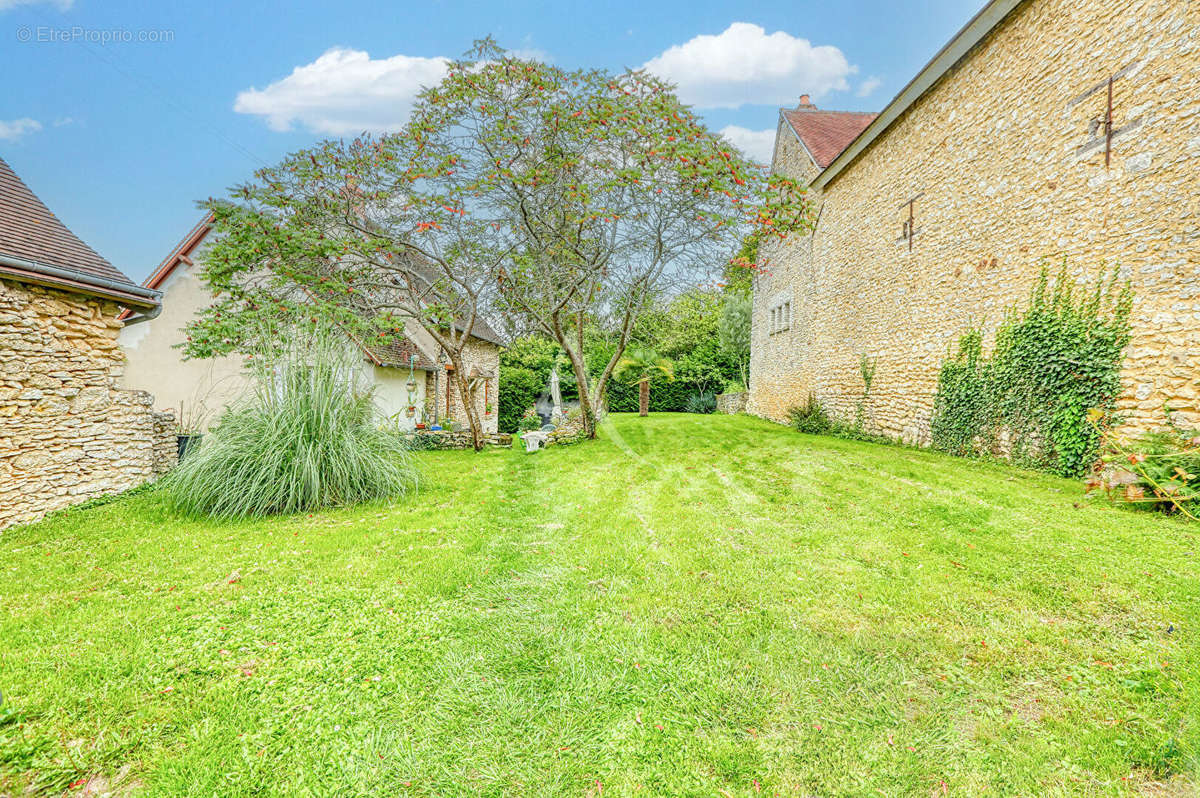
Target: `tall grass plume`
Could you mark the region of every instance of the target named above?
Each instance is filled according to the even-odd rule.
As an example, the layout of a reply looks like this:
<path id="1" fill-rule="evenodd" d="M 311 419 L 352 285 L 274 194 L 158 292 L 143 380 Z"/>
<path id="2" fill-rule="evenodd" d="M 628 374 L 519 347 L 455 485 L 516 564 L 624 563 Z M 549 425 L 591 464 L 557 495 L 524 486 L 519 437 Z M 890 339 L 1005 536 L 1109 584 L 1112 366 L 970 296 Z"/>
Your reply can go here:
<path id="1" fill-rule="evenodd" d="M 402 495 L 416 487 L 417 472 L 402 438 L 387 430 L 373 402 L 371 388 L 367 385 L 343 336 L 313 332 L 256 359 L 254 387 L 227 411 L 198 448 L 164 479 L 163 487 L 173 508 L 185 514 L 235 519 L 299 512 Z"/>

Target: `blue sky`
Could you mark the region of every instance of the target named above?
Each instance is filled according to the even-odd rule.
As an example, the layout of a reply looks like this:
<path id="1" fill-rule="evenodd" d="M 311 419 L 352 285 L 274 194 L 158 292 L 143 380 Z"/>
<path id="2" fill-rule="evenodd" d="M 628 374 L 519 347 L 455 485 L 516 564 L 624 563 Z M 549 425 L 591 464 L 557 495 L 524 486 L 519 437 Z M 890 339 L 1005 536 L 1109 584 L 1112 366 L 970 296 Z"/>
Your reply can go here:
<path id="1" fill-rule="evenodd" d="M 321 138 L 398 125 L 417 86 L 438 76 L 442 57 L 460 55 L 475 38 L 491 33 L 505 46 L 565 65 L 618 69 L 646 65 L 679 83 L 681 96 L 752 155 L 768 151 L 779 108 L 807 91 L 821 108 L 877 111 L 982 5 L 984 0 L 863 0 L 739 3 L 680 0 L 599 3 L 475 2 L 259 2 L 128 2 L 121 0 L 0 0 L 0 67 L 8 86 L 0 96 L 0 153 L 70 228 L 132 278 L 141 281 L 200 217 L 195 203 L 249 177 L 254 169 Z"/>

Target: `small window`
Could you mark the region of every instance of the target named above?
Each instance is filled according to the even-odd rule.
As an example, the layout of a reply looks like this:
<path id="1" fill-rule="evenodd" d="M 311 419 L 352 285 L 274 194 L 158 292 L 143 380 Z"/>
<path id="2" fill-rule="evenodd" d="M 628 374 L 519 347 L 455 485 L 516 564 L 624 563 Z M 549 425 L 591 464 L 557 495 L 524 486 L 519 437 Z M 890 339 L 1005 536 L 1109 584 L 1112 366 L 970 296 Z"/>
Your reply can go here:
<path id="1" fill-rule="evenodd" d="M 791 322 L 791 313 L 790 300 L 778 302 L 770 309 L 769 324 L 769 334 L 773 335 L 786 330 L 790 328 Z"/>

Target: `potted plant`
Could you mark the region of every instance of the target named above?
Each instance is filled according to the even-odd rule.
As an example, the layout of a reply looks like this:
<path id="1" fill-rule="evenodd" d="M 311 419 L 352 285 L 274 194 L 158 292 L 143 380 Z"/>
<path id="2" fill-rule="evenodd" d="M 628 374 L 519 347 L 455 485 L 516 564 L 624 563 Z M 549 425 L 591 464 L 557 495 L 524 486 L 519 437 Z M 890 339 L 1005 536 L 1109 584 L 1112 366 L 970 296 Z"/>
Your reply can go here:
<path id="1" fill-rule="evenodd" d="M 181 463 L 188 452 L 195 449 L 200 444 L 207 414 L 202 405 L 195 403 L 189 407 L 181 402 L 176 419 L 177 458 Z"/>
<path id="2" fill-rule="evenodd" d="M 536 412 L 534 408 L 529 408 L 518 421 L 518 428 L 520 432 L 532 431 L 539 430 L 542 425 L 541 417 Z"/>

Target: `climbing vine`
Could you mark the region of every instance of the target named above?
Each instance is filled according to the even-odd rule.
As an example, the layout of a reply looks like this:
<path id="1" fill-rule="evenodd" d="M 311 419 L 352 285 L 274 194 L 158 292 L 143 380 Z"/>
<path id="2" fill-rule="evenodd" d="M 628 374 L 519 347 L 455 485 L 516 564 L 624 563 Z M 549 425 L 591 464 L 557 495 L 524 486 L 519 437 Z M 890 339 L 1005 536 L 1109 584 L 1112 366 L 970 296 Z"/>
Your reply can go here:
<path id="1" fill-rule="evenodd" d="M 856 403 L 855 412 L 855 427 L 860 430 L 865 430 L 866 405 L 870 392 L 876 369 L 877 361 L 862 352 L 859 364 L 864 387 L 863 393 Z"/>
<path id="2" fill-rule="evenodd" d="M 1105 418 L 1111 418 L 1120 386 L 1120 363 L 1128 341 L 1132 290 L 1128 281 L 1119 282 L 1116 269 L 1102 275 L 1090 292 L 1069 278 L 1065 261 L 1052 286 L 1043 267 L 1026 310 L 1010 309 L 997 333 L 991 357 L 983 356 L 983 331 L 974 328 L 961 337 L 957 353 L 945 362 L 940 370 L 931 431 L 933 447 L 958 455 L 994 454 L 1007 456 L 1017 463 L 1072 477 L 1082 476 L 1098 457 L 1099 437 L 1096 426 L 1088 420 L 1089 411 L 1096 410 Z"/>

